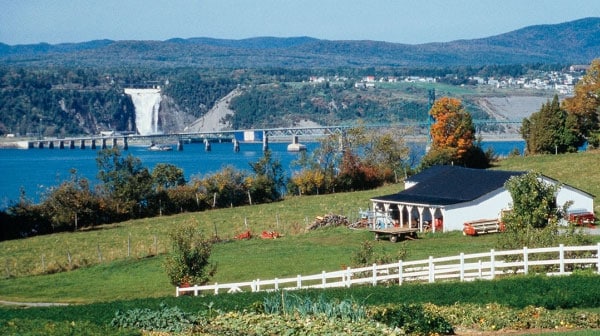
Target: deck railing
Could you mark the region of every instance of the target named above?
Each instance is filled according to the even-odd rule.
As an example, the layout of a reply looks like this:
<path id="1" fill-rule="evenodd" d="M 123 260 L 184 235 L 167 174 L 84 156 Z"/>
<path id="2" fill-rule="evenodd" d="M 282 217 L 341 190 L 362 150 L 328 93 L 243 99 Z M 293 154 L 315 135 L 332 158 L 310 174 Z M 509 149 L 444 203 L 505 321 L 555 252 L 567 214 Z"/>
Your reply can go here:
<path id="1" fill-rule="evenodd" d="M 491 250 L 485 253 L 463 254 L 455 256 L 435 258 L 413 261 L 399 261 L 395 263 L 356 268 L 349 267 L 345 269 L 331 272 L 324 271 L 319 274 L 262 280 L 258 279 L 244 282 L 185 287 L 176 287 L 176 296 L 187 294 L 197 295 L 208 292 L 216 295 L 223 292 L 232 293 L 246 291 L 256 292 L 261 291 L 292 290 L 316 288 L 349 287 L 353 285 L 368 284 L 372 285 L 396 283 L 401 286 L 403 282 L 430 282 L 454 280 L 467 281 L 478 279 L 493 279 L 498 276 L 505 276 L 518 274 L 541 273 L 549 275 L 569 275 L 576 269 L 590 269 L 600 275 L 600 242 L 596 245 L 582 246 L 561 246 L 555 247 L 523 249 L 504 251 Z"/>

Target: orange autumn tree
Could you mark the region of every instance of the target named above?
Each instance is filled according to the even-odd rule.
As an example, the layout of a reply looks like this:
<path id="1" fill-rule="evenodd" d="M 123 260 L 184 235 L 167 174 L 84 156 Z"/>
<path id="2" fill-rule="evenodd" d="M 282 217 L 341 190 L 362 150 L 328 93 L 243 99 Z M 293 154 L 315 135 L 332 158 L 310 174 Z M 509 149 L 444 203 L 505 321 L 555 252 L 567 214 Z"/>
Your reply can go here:
<path id="1" fill-rule="evenodd" d="M 581 80 L 576 84 L 574 96 L 563 100 L 563 108 L 571 114 L 576 116 L 577 120 L 577 130 L 579 134 L 587 138 L 591 145 L 597 148 L 600 144 L 600 59 L 595 59 Z"/>
<path id="2" fill-rule="evenodd" d="M 457 164 L 469 167 L 482 168 L 489 166 L 489 161 L 481 149 L 475 142 L 475 128 L 470 113 L 466 111 L 459 99 L 446 97 L 443 97 L 435 101 L 429 113 L 435 121 L 431 127 L 430 131 L 431 135 L 431 148 L 423 159 L 421 166 L 424 168 L 437 164 Z"/>

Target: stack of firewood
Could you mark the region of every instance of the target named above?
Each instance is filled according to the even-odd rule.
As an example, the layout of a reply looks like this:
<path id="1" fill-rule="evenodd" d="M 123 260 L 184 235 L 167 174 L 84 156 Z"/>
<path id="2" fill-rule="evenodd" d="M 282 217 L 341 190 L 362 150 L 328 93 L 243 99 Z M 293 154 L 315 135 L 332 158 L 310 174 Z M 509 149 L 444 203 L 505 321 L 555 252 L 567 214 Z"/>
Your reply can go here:
<path id="1" fill-rule="evenodd" d="M 320 228 L 326 227 L 347 226 L 349 225 L 348 219 L 344 216 L 332 214 L 328 214 L 323 216 L 317 216 L 314 222 L 307 227 L 307 230 L 314 230 Z"/>

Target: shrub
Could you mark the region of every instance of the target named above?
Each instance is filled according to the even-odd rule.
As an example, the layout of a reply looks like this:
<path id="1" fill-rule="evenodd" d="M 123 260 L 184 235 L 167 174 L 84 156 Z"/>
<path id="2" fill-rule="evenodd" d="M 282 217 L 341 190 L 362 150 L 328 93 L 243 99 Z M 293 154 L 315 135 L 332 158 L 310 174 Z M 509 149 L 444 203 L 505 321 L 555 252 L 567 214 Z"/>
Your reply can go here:
<path id="1" fill-rule="evenodd" d="M 106 335 L 123 336 L 141 335 L 139 331 L 125 330 L 120 330 L 114 327 L 106 326 L 100 326 L 87 321 L 58 321 L 43 319 L 23 319 L 19 318 L 6 321 L 0 319 L 0 335 L 37 335 L 52 336 L 75 335 L 102 336 Z"/>
<path id="2" fill-rule="evenodd" d="M 374 320 L 385 324 L 391 327 L 399 328 L 408 334 L 422 334 L 426 335 L 431 334 L 454 334 L 453 326 L 440 315 L 425 311 L 422 305 L 412 304 L 402 304 L 398 305 L 390 304 L 371 308 L 369 312 L 369 317 Z"/>
<path id="3" fill-rule="evenodd" d="M 186 224 L 171 231 L 170 236 L 173 245 L 172 250 L 165 260 L 165 268 L 170 280 L 173 285 L 178 286 L 186 282 L 190 284 L 205 284 L 216 271 L 216 265 L 211 263 L 210 259 L 212 248 L 212 242 L 204 237 L 203 233 L 198 229 L 198 225 L 192 224 Z"/>

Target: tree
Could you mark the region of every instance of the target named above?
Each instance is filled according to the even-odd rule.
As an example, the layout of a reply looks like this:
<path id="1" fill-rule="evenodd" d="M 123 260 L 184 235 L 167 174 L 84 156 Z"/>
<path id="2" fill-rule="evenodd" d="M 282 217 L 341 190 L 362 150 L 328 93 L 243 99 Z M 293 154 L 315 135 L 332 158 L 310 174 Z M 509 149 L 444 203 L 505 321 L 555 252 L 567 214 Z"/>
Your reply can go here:
<path id="1" fill-rule="evenodd" d="M 50 188 L 47 192 L 43 201 L 40 206 L 45 216 L 50 219 L 52 225 L 53 231 L 62 231 L 67 229 L 76 230 L 81 227 L 92 226 L 97 223 L 101 214 L 99 200 L 90 188 L 89 181 L 84 178 L 80 178 L 75 170 L 71 170 L 71 179 L 60 184 L 59 186 Z"/>
<path id="2" fill-rule="evenodd" d="M 173 188 L 179 186 L 185 185 L 186 181 L 184 175 L 183 170 L 172 164 L 162 163 L 158 163 L 155 167 L 152 172 L 152 176 L 154 184 L 157 190 Z"/>
<path id="3" fill-rule="evenodd" d="M 489 161 L 486 156 L 476 143 L 475 138 L 475 128 L 470 113 L 465 110 L 460 100 L 454 98 L 442 97 L 434 103 L 429 113 L 435 120 L 430 129 L 432 143 L 431 148 L 422 160 L 421 168 L 425 168 L 432 164 L 458 164 L 470 167 L 485 168 L 489 165 Z"/>
<path id="4" fill-rule="evenodd" d="M 284 181 L 284 172 L 279 160 L 274 160 L 272 153 L 269 149 L 264 151 L 263 156 L 258 162 L 249 163 L 255 175 L 250 181 L 249 186 L 250 191 L 255 202 L 269 202 L 279 200 L 281 196 L 281 191 L 285 184 Z"/>
<path id="5" fill-rule="evenodd" d="M 403 135 L 397 132 L 391 131 L 385 132 L 373 132 L 370 146 L 365 150 L 365 161 L 370 162 L 378 166 L 380 170 L 384 175 L 386 171 L 390 171 L 393 173 L 396 183 L 398 179 L 397 176 L 403 172 L 408 167 L 404 167 L 404 163 L 408 157 L 410 151 L 404 140 Z M 387 179 L 383 175 L 382 178 Z"/>
<path id="6" fill-rule="evenodd" d="M 222 170 L 206 177 L 196 183 L 203 193 L 213 200 L 211 203 L 213 207 L 231 207 L 249 203 L 247 195 L 248 191 L 247 182 L 248 177 L 245 171 L 241 171 L 232 166 L 225 166 Z"/>
<path id="7" fill-rule="evenodd" d="M 128 213 L 134 216 L 136 208 L 140 214 L 140 212 L 146 208 L 148 199 L 152 197 L 152 178 L 147 168 L 143 166 L 141 160 L 129 154 L 125 159 L 118 148 L 113 148 L 100 151 L 96 160 L 99 171 L 97 176 L 103 183 L 103 188 L 115 202 L 114 206 L 118 207 L 117 213 Z"/>
<path id="8" fill-rule="evenodd" d="M 210 258 L 212 250 L 212 242 L 204 237 L 203 233 L 198 227 L 197 223 L 187 223 L 170 232 L 169 234 L 172 244 L 172 249 L 166 259 L 164 266 L 171 283 L 176 286 L 180 286 L 185 283 L 199 285 L 205 284 L 216 272 L 216 265 L 210 262 Z"/>
<path id="9" fill-rule="evenodd" d="M 512 198 L 512 209 L 502 216 L 502 220 L 505 226 L 505 232 L 498 236 L 498 246 L 502 249 L 511 249 L 555 246 L 560 243 L 581 244 L 586 239 L 572 228 L 559 235 L 558 225 L 570 205 L 570 201 L 560 207 L 556 202 L 556 195 L 561 186 L 548 183 L 544 181 L 541 174 L 534 172 L 529 172 L 519 176 L 513 176 L 505 183 L 505 187 L 509 192 Z"/>
<path id="10" fill-rule="evenodd" d="M 576 128 L 579 132 L 581 136 L 585 137 L 589 136 L 593 132 L 600 131 L 600 59 L 595 59 L 581 80 L 575 85 L 575 93 L 573 97 L 567 98 L 563 101 L 563 108 L 576 117 Z"/>
<path id="11" fill-rule="evenodd" d="M 540 110 L 534 113 L 528 118 L 524 118 L 520 131 L 523 138 L 526 142 L 527 154 L 534 154 L 576 152 L 578 147 L 583 143 L 583 138 L 578 137 L 576 122 L 574 115 L 568 113 L 560 107 L 558 97 L 556 94 L 552 101 L 543 104 Z"/>

